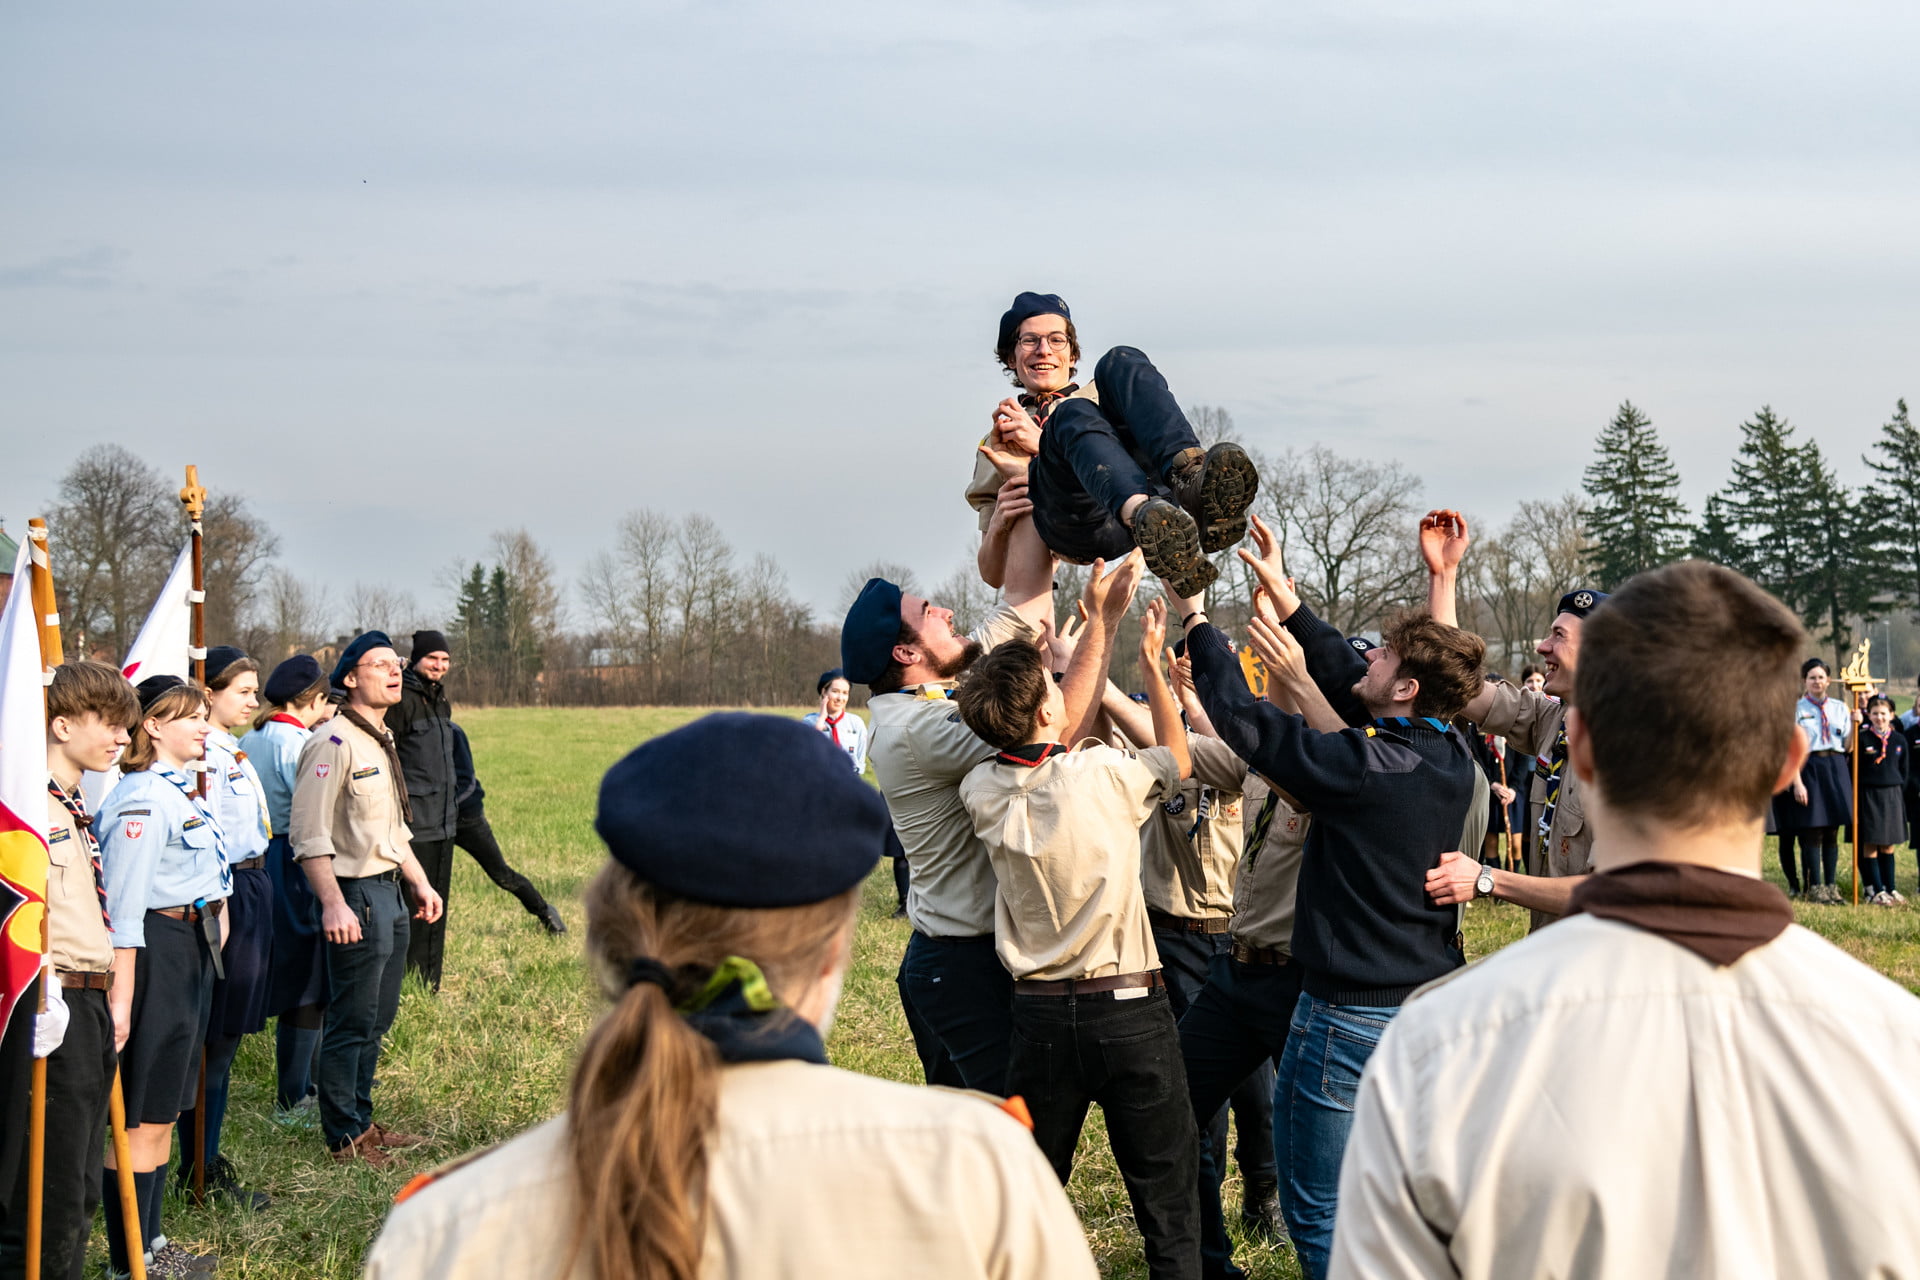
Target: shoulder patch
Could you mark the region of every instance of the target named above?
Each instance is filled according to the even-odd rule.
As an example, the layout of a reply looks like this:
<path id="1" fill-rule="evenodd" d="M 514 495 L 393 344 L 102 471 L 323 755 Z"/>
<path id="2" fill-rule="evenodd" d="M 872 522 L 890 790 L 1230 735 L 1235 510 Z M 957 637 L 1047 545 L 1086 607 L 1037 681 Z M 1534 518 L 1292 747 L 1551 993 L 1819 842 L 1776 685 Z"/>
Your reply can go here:
<path id="1" fill-rule="evenodd" d="M 331 766 L 329 763 L 321 762 L 323 763 L 317 763 L 314 769 L 314 776 L 320 779 L 324 779 L 330 774 Z"/>
<path id="2" fill-rule="evenodd" d="M 344 741 L 339 735 L 329 735 L 329 741 L 338 745 L 344 745 Z"/>
<path id="3" fill-rule="evenodd" d="M 949 723 L 959 723 L 961 719 L 959 712 L 955 711 L 950 713 L 946 718 Z"/>
<path id="4" fill-rule="evenodd" d="M 146 808 L 122 810 L 116 818 L 136 817 L 151 816 L 151 810 Z"/>

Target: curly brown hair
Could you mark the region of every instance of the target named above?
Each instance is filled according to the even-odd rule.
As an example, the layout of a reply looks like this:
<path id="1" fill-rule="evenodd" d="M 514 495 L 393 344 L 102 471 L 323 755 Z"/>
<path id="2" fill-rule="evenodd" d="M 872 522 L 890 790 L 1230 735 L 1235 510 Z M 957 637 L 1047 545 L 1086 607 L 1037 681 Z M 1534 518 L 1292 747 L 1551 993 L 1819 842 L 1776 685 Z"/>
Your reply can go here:
<path id="1" fill-rule="evenodd" d="M 1418 715 L 1448 721 L 1458 714 L 1480 690 L 1486 646 L 1484 640 L 1470 632 L 1438 622 L 1424 611 L 1411 611 L 1391 620 L 1383 630 L 1382 645 L 1399 659 L 1398 675 L 1418 681 L 1413 711 Z"/>

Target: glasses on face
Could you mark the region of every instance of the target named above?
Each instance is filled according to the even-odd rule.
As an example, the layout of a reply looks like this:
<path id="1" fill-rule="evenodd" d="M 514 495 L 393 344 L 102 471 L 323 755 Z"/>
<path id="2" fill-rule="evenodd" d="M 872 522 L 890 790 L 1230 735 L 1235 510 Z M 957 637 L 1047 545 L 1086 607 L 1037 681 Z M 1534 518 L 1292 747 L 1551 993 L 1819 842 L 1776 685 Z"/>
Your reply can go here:
<path id="1" fill-rule="evenodd" d="M 392 674 L 398 674 L 404 670 L 403 664 L 398 659 L 387 659 L 385 660 L 364 660 L 356 666 L 364 668 L 370 668 L 377 672 Z"/>
<path id="2" fill-rule="evenodd" d="M 1016 345 L 1020 351 L 1030 353 L 1037 351 L 1044 345 L 1049 351 L 1058 352 L 1067 350 L 1069 346 L 1069 338 L 1063 334 L 1038 335 L 1028 334 L 1018 338 Z"/>

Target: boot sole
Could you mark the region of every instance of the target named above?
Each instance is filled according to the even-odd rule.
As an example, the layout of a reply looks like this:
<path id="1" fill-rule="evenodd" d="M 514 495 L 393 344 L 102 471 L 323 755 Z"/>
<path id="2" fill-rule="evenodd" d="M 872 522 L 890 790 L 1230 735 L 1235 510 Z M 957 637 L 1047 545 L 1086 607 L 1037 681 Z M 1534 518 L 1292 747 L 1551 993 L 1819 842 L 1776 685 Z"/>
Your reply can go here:
<path id="1" fill-rule="evenodd" d="M 1179 507 L 1162 499 L 1152 499 L 1137 512 L 1134 528 L 1135 539 L 1149 568 L 1178 595 L 1189 598 L 1217 579 L 1217 571 L 1202 553 L 1198 530 L 1191 516 Z"/>
<path id="2" fill-rule="evenodd" d="M 1231 442 L 1222 442 L 1207 452 L 1199 485 L 1194 514 L 1200 526 L 1202 550 L 1210 554 L 1228 549 L 1244 538 L 1247 530 L 1245 515 L 1258 492 L 1259 480 L 1257 469 L 1241 447 Z"/>

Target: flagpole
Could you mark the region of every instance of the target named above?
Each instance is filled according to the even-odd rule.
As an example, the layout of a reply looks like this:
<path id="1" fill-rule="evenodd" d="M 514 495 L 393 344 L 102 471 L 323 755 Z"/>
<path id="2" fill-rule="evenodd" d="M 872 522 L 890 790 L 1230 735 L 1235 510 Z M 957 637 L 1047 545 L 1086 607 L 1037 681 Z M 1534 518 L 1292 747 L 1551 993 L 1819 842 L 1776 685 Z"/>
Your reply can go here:
<path id="1" fill-rule="evenodd" d="M 48 531 L 44 518 L 29 519 L 32 604 L 46 681 L 65 658 L 50 562 Z M 36 1059 L 33 1068 L 33 1108 L 30 1129 L 29 1199 L 27 1233 L 27 1278 L 39 1280 L 43 1205 L 46 1059 Z M 129 1144 L 125 1130 L 123 1096 L 117 1061 L 111 1093 L 110 1115 L 118 1186 L 127 1240 L 145 1239 L 138 1212 Z M 131 1280 L 146 1280 L 143 1251 L 130 1251 Z"/>
<path id="2" fill-rule="evenodd" d="M 206 490 L 198 483 L 197 466 L 189 464 L 185 470 L 185 486 L 178 492 L 189 519 L 191 566 L 189 661 L 193 683 L 202 689 L 206 688 L 206 662 L 203 524 Z M 199 1062 L 194 1124 L 193 1197 L 196 1204 L 205 1203 L 206 1129 L 206 1058 L 203 1044 Z M 207 772 L 204 755 L 197 770 L 196 795 L 204 799 L 207 793 Z"/>

